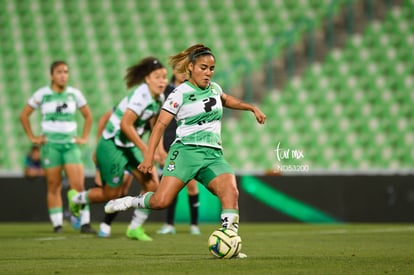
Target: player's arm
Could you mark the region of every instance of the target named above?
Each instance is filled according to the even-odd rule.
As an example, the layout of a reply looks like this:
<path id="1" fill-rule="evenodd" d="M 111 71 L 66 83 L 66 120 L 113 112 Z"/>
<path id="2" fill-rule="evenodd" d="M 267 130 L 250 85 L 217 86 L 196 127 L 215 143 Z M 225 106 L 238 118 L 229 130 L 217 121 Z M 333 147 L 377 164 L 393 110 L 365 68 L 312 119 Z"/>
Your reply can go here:
<path id="1" fill-rule="evenodd" d="M 30 167 L 25 167 L 24 172 L 25 177 L 32 178 L 40 176 L 44 176 L 44 170 L 40 168 Z"/>
<path id="2" fill-rule="evenodd" d="M 26 134 L 31 142 L 35 144 L 41 144 L 45 142 L 45 137 L 41 136 L 37 137 L 38 136 L 34 136 L 31 126 L 30 119 L 30 115 L 33 113 L 34 109 L 33 107 L 27 104 L 26 104 L 20 115 L 20 121 Z"/>
<path id="3" fill-rule="evenodd" d="M 109 119 L 112 114 L 112 110 L 108 111 L 99 118 L 97 128 L 97 139 L 98 141 L 102 134 L 106 124 L 109 120 Z"/>
<path id="4" fill-rule="evenodd" d="M 100 117 L 98 121 L 97 132 L 97 141 L 99 140 L 105 127 L 105 126 L 109 119 L 112 113 L 112 110 L 108 111 Z M 96 185 L 102 187 L 103 185 L 101 180 L 100 171 L 98 167 L 97 168 L 95 172 L 95 179 L 94 181 Z M 94 164 L 97 165 L 96 152 L 95 150 L 92 157 Z"/>
<path id="5" fill-rule="evenodd" d="M 160 141 L 156 149 L 154 158 L 156 162 L 160 164 L 162 167 L 164 164 L 165 158 L 167 157 L 167 153 L 164 147 L 163 140 L 163 136 L 161 136 Z M 150 127 L 152 132 L 153 129 L 158 118 L 158 116 L 153 116 L 149 121 Z"/>
<path id="6" fill-rule="evenodd" d="M 144 156 L 144 160 L 138 167 L 139 170 L 144 173 L 148 173 L 151 172 L 153 166 L 154 158 L 155 151 L 158 146 L 167 126 L 169 125 L 172 120 L 174 116 L 170 113 L 165 110 L 161 110 L 161 111 L 150 136 L 148 143 L 148 149 Z"/>
<path id="7" fill-rule="evenodd" d="M 140 149 L 144 155 L 147 150 L 147 146 L 145 143 L 139 136 L 134 125 L 134 122 L 139 118 L 137 114 L 132 110 L 128 108 L 127 108 L 121 120 L 120 126 L 121 130 L 126 136 L 134 145 Z"/>
<path id="8" fill-rule="evenodd" d="M 93 118 L 92 119 L 92 114 L 88 105 L 84 105 L 79 109 L 84 119 L 84 123 L 83 128 L 82 135 L 80 138 L 78 137 L 75 142 L 79 144 L 84 144 L 86 143 L 91 129 Z"/>
<path id="9" fill-rule="evenodd" d="M 241 100 L 237 98 L 227 94 L 223 92 L 221 96 L 221 98 L 223 106 L 231 109 L 240 110 L 247 110 L 253 112 L 255 116 L 257 121 L 261 124 L 264 124 L 266 117 L 266 115 L 257 107 L 251 104 L 244 102 Z"/>

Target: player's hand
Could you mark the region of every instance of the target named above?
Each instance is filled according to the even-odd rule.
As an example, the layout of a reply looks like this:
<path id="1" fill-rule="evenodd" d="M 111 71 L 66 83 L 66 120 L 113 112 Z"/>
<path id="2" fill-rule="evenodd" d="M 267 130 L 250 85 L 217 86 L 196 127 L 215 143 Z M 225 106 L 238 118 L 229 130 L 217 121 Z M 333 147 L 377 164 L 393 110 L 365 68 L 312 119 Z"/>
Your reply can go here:
<path id="1" fill-rule="evenodd" d="M 31 141 L 32 143 L 37 145 L 41 145 L 47 142 L 47 140 L 45 136 L 36 136 L 32 138 Z"/>
<path id="2" fill-rule="evenodd" d="M 86 144 L 87 140 L 86 138 L 78 137 L 73 138 L 75 139 L 75 143 L 78 144 Z"/>
<path id="3" fill-rule="evenodd" d="M 255 114 L 256 119 L 259 124 L 264 124 L 266 119 L 266 116 L 259 108 L 255 107 L 253 109 L 254 116 Z"/>
<path id="4" fill-rule="evenodd" d="M 143 162 L 140 163 L 137 168 L 139 171 L 145 174 L 147 173 L 151 173 L 154 166 L 153 161 L 153 160 L 146 157 L 145 156 Z"/>

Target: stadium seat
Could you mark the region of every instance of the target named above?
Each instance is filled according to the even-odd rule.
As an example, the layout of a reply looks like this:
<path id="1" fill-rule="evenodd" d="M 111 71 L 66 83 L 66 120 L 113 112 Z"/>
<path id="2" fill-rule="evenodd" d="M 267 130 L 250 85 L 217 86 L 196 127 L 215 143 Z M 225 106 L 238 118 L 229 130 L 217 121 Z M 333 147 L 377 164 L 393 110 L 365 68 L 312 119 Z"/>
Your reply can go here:
<path id="1" fill-rule="evenodd" d="M 110 109 L 124 91 L 123 75 L 126 67 L 146 55 L 154 55 L 166 61 L 168 56 L 187 47 L 190 43 L 201 42 L 211 46 L 217 55 L 217 78 L 228 88 L 240 83 L 247 68 L 252 72 L 262 69 L 268 55 L 268 47 L 290 30 L 294 39 L 301 39 L 304 31 L 297 23 L 305 19 L 315 26 L 322 26 L 325 15 L 337 12 L 350 1 L 316 1 L 306 0 L 296 1 L 212 0 L 199 2 L 190 0 L 164 1 L 111 1 L 49 1 L 33 0 L 29 6 L 10 1 L 2 2 L 8 8 L 0 8 L 0 25 L 5 26 L 0 33 L 0 65 L 4 74 L 0 80 L 7 89 L 16 92 L 9 98 L 12 109 L 21 108 L 22 97 L 26 98 L 36 89 L 48 82 L 47 65 L 56 58 L 68 60 L 73 71 L 71 81 L 85 91 L 95 118 L 100 111 Z M 226 153 L 237 169 L 268 169 L 274 165 L 273 149 L 277 140 L 288 141 L 294 146 L 303 146 L 308 158 L 303 161 L 322 168 L 329 165 L 331 160 L 340 166 L 343 162 L 350 166 L 352 162 L 348 155 L 335 156 L 336 147 L 348 146 L 345 137 L 346 131 L 356 131 L 352 123 L 356 123 L 359 132 L 368 121 L 358 117 L 367 104 L 373 105 L 370 115 L 389 113 L 390 105 L 381 101 L 374 91 L 383 94 L 390 90 L 396 99 L 389 102 L 399 107 L 392 119 L 408 118 L 413 113 L 407 101 L 412 102 L 411 87 L 413 82 L 414 64 L 406 61 L 413 58 L 412 47 L 414 43 L 413 27 L 409 20 L 412 16 L 412 1 L 404 1 L 404 8 L 388 13 L 384 22 L 376 22 L 358 39 L 351 39 L 337 60 L 335 55 L 330 55 L 325 62 L 307 70 L 299 86 L 289 85 L 277 95 L 271 94 L 262 106 L 268 115 L 268 125 L 257 128 L 251 114 L 241 116 L 233 131 L 223 131 L 223 140 L 230 144 Z M 351 123 L 342 127 L 335 122 L 341 117 L 330 114 L 341 109 Z M 282 54 L 286 40 L 269 50 L 274 56 Z M 256 141 L 255 133 L 265 148 L 249 153 Z M 10 130 L 19 135 L 17 142 L 24 144 L 27 140 L 20 130 Z M 349 96 L 354 90 L 363 91 L 359 100 Z M 367 62 L 350 62 L 354 53 Z M 318 156 L 318 151 L 326 151 L 328 161 Z M 21 159 L 23 149 L 18 149 L 14 159 Z M 241 134 L 243 138 L 231 143 L 232 137 Z M 331 131 L 340 133 L 329 142 Z M 367 71 L 365 64 L 371 64 L 375 69 Z M 320 141 L 320 146 L 328 144 L 328 148 L 315 147 Z M 18 162 L 7 167 L 18 167 L 22 164 Z M 33 31 L 33 25 L 44 26 Z M 377 81 L 379 74 L 384 77 L 383 81 Z M 384 128 L 395 130 L 389 123 Z M 21 75 L 28 75 L 22 84 Z M 56 12 L 62 15 L 56 20 Z M 384 54 L 388 59 L 384 66 Z M 236 63 L 249 65 L 240 65 L 234 69 Z M 376 161 L 373 156 L 369 161 Z M 0 159 L 1 164 L 7 160 Z"/>

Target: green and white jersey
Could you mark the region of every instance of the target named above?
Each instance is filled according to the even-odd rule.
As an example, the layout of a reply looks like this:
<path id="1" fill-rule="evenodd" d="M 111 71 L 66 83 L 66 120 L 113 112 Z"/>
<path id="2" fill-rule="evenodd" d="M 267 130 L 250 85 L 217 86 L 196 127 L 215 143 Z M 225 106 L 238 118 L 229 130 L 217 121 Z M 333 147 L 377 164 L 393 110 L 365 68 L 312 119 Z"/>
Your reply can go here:
<path id="1" fill-rule="evenodd" d="M 156 100 L 152 97 L 147 84 L 144 83 L 133 90 L 125 97 L 119 103 L 114 110 L 109 120 L 106 125 L 102 135 L 105 139 L 109 139 L 113 138 L 116 145 L 122 147 L 131 147 L 136 146 L 131 142 L 130 142 L 124 133 L 120 130 L 120 125 L 123 115 L 127 109 L 131 109 L 138 117 L 134 124 L 134 125 L 139 136 L 144 134 L 146 129 L 145 126 L 150 119 L 155 116 L 158 115 L 161 107 L 164 102 L 164 96 L 161 94 Z"/>
<path id="2" fill-rule="evenodd" d="M 41 126 L 42 132 L 47 138 L 47 142 L 58 143 L 74 143 L 74 138 L 77 134 L 76 110 L 88 104 L 81 91 L 69 86 L 64 91 L 60 93 L 53 91 L 50 86 L 46 86 L 37 90 L 27 102 L 29 105 L 35 109 L 40 108 L 42 115 L 42 121 Z"/>
<path id="3" fill-rule="evenodd" d="M 168 97 L 162 108 L 174 115 L 178 125 L 176 132 L 176 137 L 175 142 L 179 141 L 185 144 L 212 147 L 222 149 L 221 130 L 221 120 L 223 112 L 223 108 L 221 98 L 223 92 L 221 88 L 217 83 L 213 82 L 204 90 L 187 81 L 177 87 Z"/>

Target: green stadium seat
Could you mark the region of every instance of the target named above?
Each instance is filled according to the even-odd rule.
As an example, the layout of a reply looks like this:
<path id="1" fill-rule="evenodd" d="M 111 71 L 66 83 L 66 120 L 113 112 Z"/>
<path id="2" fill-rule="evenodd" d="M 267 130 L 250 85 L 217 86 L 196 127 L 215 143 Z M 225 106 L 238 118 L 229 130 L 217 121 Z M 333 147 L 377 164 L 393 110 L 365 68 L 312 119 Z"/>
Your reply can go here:
<path id="1" fill-rule="evenodd" d="M 280 55 L 286 45 L 286 39 L 267 52 L 266 48 L 289 31 L 292 26 L 297 27 L 292 34 L 294 41 L 302 38 L 304 29 L 298 29 L 297 23 L 306 18 L 316 27 L 321 26 L 328 12 L 339 12 L 350 1 L 315 1 L 311 0 L 291 1 L 259 1 L 247 0 L 233 1 L 211 0 L 204 2 L 188 0 L 166 1 L 72 1 L 34 1 L 30 6 L 7 2 L 14 10 L 2 9 L 6 2 L 0 2 L 0 25 L 5 26 L 0 33 L 0 65 L 5 73 L 0 79 L 9 90 L 15 91 L 16 97 L 10 97 L 13 108 L 21 108 L 21 99 L 48 81 L 47 69 L 38 69 L 49 59 L 61 58 L 69 61 L 76 72 L 72 75 L 77 84 L 86 92 L 94 114 L 109 108 L 124 90 L 123 75 L 126 67 L 149 53 L 165 60 L 169 55 L 183 49 L 193 42 L 202 42 L 212 47 L 217 55 L 217 78 L 227 90 L 242 81 L 244 66 L 239 66 L 233 73 L 234 63 L 246 58 L 252 71 L 260 70 L 269 54 Z M 263 107 L 272 122 L 256 129 L 251 114 L 243 115 L 232 131 L 223 131 L 223 140 L 230 144 L 226 154 L 237 169 L 267 169 L 274 165 L 274 156 L 269 148 L 249 152 L 257 140 L 254 135 L 258 135 L 261 143 L 267 147 L 275 146 L 274 136 L 281 140 L 292 140 L 292 144 L 303 146 L 310 152 L 307 161 L 313 166 L 321 168 L 346 166 L 359 167 L 355 157 L 359 152 L 335 155 L 335 150 L 342 146 L 349 149 L 350 144 L 346 138 L 347 131 L 358 133 L 363 141 L 355 144 L 363 153 L 370 144 L 369 133 L 364 132 L 364 126 L 368 125 L 369 116 L 393 115 L 393 119 L 409 118 L 413 113 L 408 102 L 412 102 L 412 77 L 414 73 L 413 56 L 414 34 L 411 22 L 413 1 L 404 1 L 401 9 L 388 13 L 384 22 L 373 23 L 358 39 L 351 39 L 340 56 L 329 55 L 326 61 L 307 70 L 299 86 L 289 85 L 277 96 L 271 95 Z M 364 160 L 371 165 L 385 165 L 390 159 L 390 153 L 384 153 L 385 159 L 381 164 L 376 164 L 375 158 L 383 155 L 373 155 Z M 21 33 L 22 50 L 15 49 L 13 29 Z M 403 131 L 385 123 L 379 131 Z M 387 91 L 392 91 L 393 99 L 388 103 L 381 99 Z M 230 138 L 241 131 L 246 137 L 233 143 Z M 21 82 L 22 64 L 26 66 L 27 83 Z M 44 31 L 33 31 L 33 26 L 39 22 L 43 22 Z M 327 158 L 320 158 L 318 152 L 326 145 Z M 404 156 L 398 155 L 400 165 L 410 160 Z M 67 47 L 54 37 L 60 37 L 71 44 Z M 395 114 L 390 111 L 391 103 L 399 107 Z M 362 92 L 358 100 L 352 96 L 355 90 Z M 345 118 L 331 113 L 341 109 Z M 376 69 L 366 71 L 366 64 L 372 64 Z M 13 156 L 21 160 L 22 148 Z M 355 53 L 364 62 L 353 62 Z M 372 104 L 371 113 L 367 115 L 360 110 L 367 110 Z M 19 167 L 21 163 L 16 164 L 8 163 L 8 168 Z M 61 18 L 56 24 L 56 13 L 63 13 Z M 48 57 L 43 55 L 45 44 Z M 377 80 L 379 75 L 383 77 L 383 82 Z M 195 12 L 201 8 L 204 13 Z M 84 159 L 91 153 L 87 151 Z"/>

